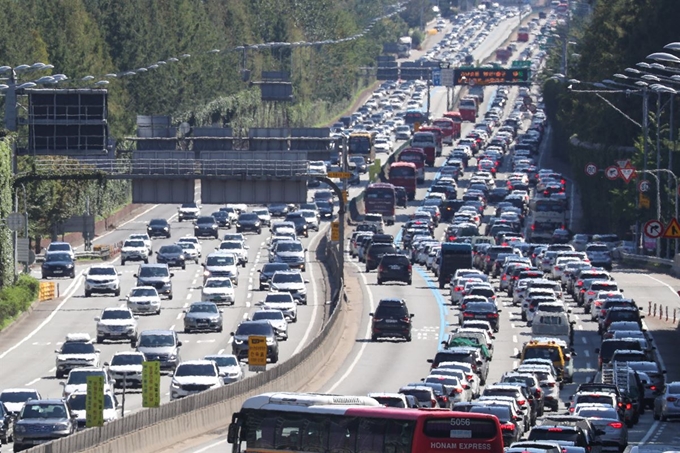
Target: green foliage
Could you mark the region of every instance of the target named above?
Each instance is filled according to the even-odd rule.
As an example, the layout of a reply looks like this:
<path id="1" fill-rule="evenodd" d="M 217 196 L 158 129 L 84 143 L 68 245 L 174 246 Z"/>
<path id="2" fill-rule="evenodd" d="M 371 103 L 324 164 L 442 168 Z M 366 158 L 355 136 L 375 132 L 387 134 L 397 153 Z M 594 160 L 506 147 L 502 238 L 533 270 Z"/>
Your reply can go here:
<path id="1" fill-rule="evenodd" d="M 7 138 L 0 141 L 0 219 L 5 219 L 12 211 L 13 201 L 11 181 L 12 176 L 11 157 L 11 151 L 12 141 Z M 5 224 L 1 222 L 0 227 L 0 288 L 13 282 L 14 276 L 14 262 L 12 238 L 12 232 L 7 228 Z"/>
<path id="2" fill-rule="evenodd" d="M 19 277 L 14 285 L 6 286 L 0 290 L 0 326 L 4 326 L 15 317 L 26 310 L 38 296 L 39 288 L 39 281 L 28 275 L 24 274 Z"/>

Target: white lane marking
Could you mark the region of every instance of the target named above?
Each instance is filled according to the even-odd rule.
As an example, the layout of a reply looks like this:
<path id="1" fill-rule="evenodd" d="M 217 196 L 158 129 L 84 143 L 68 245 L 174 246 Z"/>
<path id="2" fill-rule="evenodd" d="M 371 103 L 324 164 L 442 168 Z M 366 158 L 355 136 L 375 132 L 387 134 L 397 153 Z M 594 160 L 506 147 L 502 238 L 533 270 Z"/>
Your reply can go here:
<path id="1" fill-rule="evenodd" d="M 518 362 L 519 361 L 515 360 L 513 362 L 513 369 L 516 369 L 518 366 Z"/>
<path id="2" fill-rule="evenodd" d="M 584 356 L 586 357 L 590 357 L 590 351 L 587 349 L 585 349 L 584 352 Z"/>
<path id="3" fill-rule="evenodd" d="M 572 232 L 573 230 L 574 214 L 574 208 L 576 203 L 572 202 L 571 204 L 570 202 L 570 209 L 569 228 Z M 569 181 L 571 186 L 570 200 L 575 200 L 575 185 L 574 181 L 568 178 L 564 178 Z"/>
<path id="4" fill-rule="evenodd" d="M 586 337 L 581 337 L 582 342 L 585 344 L 587 344 L 587 340 Z"/>
<path id="5" fill-rule="evenodd" d="M 195 286 L 195 285 L 197 281 L 197 280 L 195 277 L 192 281 L 191 285 L 194 286 Z"/>
<path id="6" fill-rule="evenodd" d="M 326 301 L 319 301 L 318 296 L 318 286 L 315 279 L 314 268 L 314 264 L 308 261 L 306 267 L 308 267 L 310 275 L 310 279 L 312 287 L 312 301 L 313 307 L 310 321 L 301 340 L 292 355 L 296 355 L 305 346 L 308 339 L 314 326 L 314 322 L 316 319 L 319 305 L 323 304 Z M 311 243 L 313 243 L 318 240 L 325 233 L 326 229 L 324 227 L 324 230 L 319 232 L 313 237 L 309 247 L 311 250 Z"/>
<path id="7" fill-rule="evenodd" d="M 247 291 L 252 291 L 253 287 L 253 285 L 251 284 L 249 284 L 247 289 L 249 290 Z M 249 280 L 252 281 L 252 279 Z"/>
<path id="8" fill-rule="evenodd" d="M 358 353 L 344 374 L 328 389 L 328 393 L 332 393 L 353 371 L 362 357 L 369 342 L 364 341 Z M 356 263 L 352 262 L 359 272 L 359 275 L 363 282 L 364 288 L 367 288 L 368 300 L 369 300 L 370 312 L 374 312 L 374 298 L 372 292 L 368 288 L 368 282 L 364 274 Z M 371 323 L 367 323 L 366 331 L 364 336 L 365 340 L 370 338 Z"/>
<path id="9" fill-rule="evenodd" d="M 48 371 L 50 372 L 48 373 L 52 373 L 56 371 L 56 367 L 54 367 Z"/>
<path id="10" fill-rule="evenodd" d="M 188 293 L 186 299 L 188 300 L 192 298 L 192 294 L 190 293 Z"/>
<path id="11" fill-rule="evenodd" d="M 580 320 L 579 316 L 577 315 L 575 315 L 573 316 L 576 321 Z"/>
<path id="12" fill-rule="evenodd" d="M 205 340 L 197 340 L 196 344 L 197 343 L 199 344 L 206 343 L 213 343 L 217 340 L 213 339 L 207 339 Z"/>
<path id="13" fill-rule="evenodd" d="M 246 306 L 248 309 L 251 305 L 250 301 L 246 301 L 245 307 Z"/>
<path id="14" fill-rule="evenodd" d="M 203 453 L 214 448 L 215 447 L 228 441 L 226 440 L 228 439 L 223 439 L 218 441 L 217 441 L 197 450 L 193 450 L 193 453 Z"/>
<path id="15" fill-rule="evenodd" d="M 225 350 L 224 348 L 222 349 L 221 349 L 216 353 L 219 355 L 223 354 Z"/>
<path id="16" fill-rule="evenodd" d="M 233 336 L 230 336 L 228 343 L 228 344 L 232 344 L 234 340 Z"/>
<path id="17" fill-rule="evenodd" d="M 639 445 L 644 445 L 654 432 L 660 423 L 658 420 L 654 421 L 646 433 L 641 440 L 640 439 Z"/>
<path id="18" fill-rule="evenodd" d="M 513 335 L 512 338 L 513 342 L 516 343 L 518 342 L 518 337 L 515 335 Z"/>
<path id="19" fill-rule="evenodd" d="M 583 330 L 583 326 L 582 324 L 578 324 L 578 327 L 577 325 L 578 330 Z"/>
<path id="20" fill-rule="evenodd" d="M 243 319 L 246 320 L 248 319 L 248 313 L 244 313 L 243 315 Z"/>
<path id="21" fill-rule="evenodd" d="M 511 323 L 511 328 L 513 329 L 517 328 L 516 327 L 514 323 Z"/>
<path id="22" fill-rule="evenodd" d="M 43 378 L 39 377 L 35 379 L 34 379 L 24 385 L 27 387 L 31 386 L 42 379 Z"/>
<path id="23" fill-rule="evenodd" d="M 4 358 L 11 352 L 18 348 L 34 336 L 54 318 L 61 309 L 71 298 L 82 281 L 82 275 L 78 275 L 71 285 L 69 287 L 63 301 L 62 301 L 46 319 L 26 336 L 14 345 L 5 351 L 0 355 L 0 359 Z"/>
<path id="24" fill-rule="evenodd" d="M 169 330 L 174 330 L 175 328 L 175 324 L 174 324 L 170 326 Z"/>
<path id="25" fill-rule="evenodd" d="M 517 356 L 519 355 L 519 351 L 518 348 L 513 348 L 513 356 Z"/>
<path id="26" fill-rule="evenodd" d="M 247 295 L 248 300 L 249 299 L 252 298 L 252 293 L 249 292 Z"/>
<path id="27" fill-rule="evenodd" d="M 181 318 L 182 314 L 183 313 L 178 313 L 177 317 L 175 318 L 178 320 Z"/>

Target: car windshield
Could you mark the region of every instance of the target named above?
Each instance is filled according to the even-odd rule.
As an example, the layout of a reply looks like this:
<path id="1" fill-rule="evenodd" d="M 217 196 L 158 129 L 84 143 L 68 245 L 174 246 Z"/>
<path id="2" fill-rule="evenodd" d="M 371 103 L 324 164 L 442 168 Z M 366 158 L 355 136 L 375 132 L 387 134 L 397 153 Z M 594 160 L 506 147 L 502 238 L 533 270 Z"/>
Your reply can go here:
<path id="1" fill-rule="evenodd" d="M 167 246 L 162 246 L 158 251 L 158 253 L 162 254 L 181 253 L 182 253 L 182 248 L 176 245 L 165 245 Z"/>
<path id="2" fill-rule="evenodd" d="M 175 376 L 215 376 L 215 371 L 214 366 L 207 364 L 180 364 L 175 372 Z"/>
<path id="3" fill-rule="evenodd" d="M 670 394 L 679 394 L 680 392 L 680 384 L 669 384 L 667 389 L 667 393 Z"/>
<path id="4" fill-rule="evenodd" d="M 265 303 L 289 303 L 293 302 L 293 300 L 292 296 L 288 293 L 277 293 L 275 294 L 270 294 L 266 296 Z"/>
<path id="5" fill-rule="evenodd" d="M 160 219 L 154 219 L 149 222 L 150 227 L 151 226 L 155 226 L 164 227 L 168 225 L 166 220 Z"/>
<path id="6" fill-rule="evenodd" d="M 579 439 L 578 432 L 571 430 L 567 430 L 560 428 L 550 428 L 546 429 L 531 429 L 528 440 L 537 440 L 560 441 L 567 441 L 576 443 Z"/>
<path id="7" fill-rule="evenodd" d="M 144 361 L 144 357 L 140 354 L 117 354 L 112 357 L 111 363 L 112 366 L 125 365 L 141 365 Z"/>
<path id="8" fill-rule="evenodd" d="M 53 251 L 71 251 L 71 247 L 70 244 L 64 243 L 53 243 L 48 247 L 48 251 L 52 252 Z"/>
<path id="9" fill-rule="evenodd" d="M 45 261 L 48 262 L 55 262 L 72 261 L 72 260 L 71 256 L 67 253 L 56 252 L 56 253 L 51 252 L 46 255 Z"/>
<path id="10" fill-rule="evenodd" d="M 277 244 L 276 252 L 299 252 L 303 251 L 302 243 L 291 241 L 284 241 Z"/>
<path id="11" fill-rule="evenodd" d="M 88 376 L 104 376 L 105 372 L 98 370 L 89 371 L 79 370 L 74 370 L 69 373 L 67 385 L 77 385 L 86 384 Z"/>
<path id="12" fill-rule="evenodd" d="M 259 312 L 255 312 L 252 316 L 252 320 L 283 320 L 284 318 L 283 313 L 279 311 L 263 311 Z"/>
<path id="13" fill-rule="evenodd" d="M 86 402 L 87 394 L 83 393 L 79 393 L 69 397 L 68 402 L 70 409 L 76 411 L 86 411 Z M 112 396 L 109 394 L 104 394 L 104 409 L 114 409 L 114 404 Z"/>
<path id="14" fill-rule="evenodd" d="M 233 255 L 223 255 L 219 256 L 208 256 L 206 262 L 206 266 L 229 266 L 234 265 L 235 261 Z"/>
<path id="15" fill-rule="evenodd" d="M 130 297 L 153 297 L 157 296 L 157 291 L 153 288 L 133 288 L 130 294 Z"/>
<path id="16" fill-rule="evenodd" d="M 419 402 L 427 402 L 431 401 L 432 393 L 426 390 L 410 389 L 402 389 L 398 392 L 407 395 L 411 395 L 415 397 Z"/>
<path id="17" fill-rule="evenodd" d="M 27 401 L 30 399 L 39 399 L 37 393 L 33 391 L 18 391 L 16 392 L 4 392 L 0 393 L 0 401 L 7 403 L 22 403 Z"/>
<path id="18" fill-rule="evenodd" d="M 222 250 L 230 250 L 241 249 L 243 245 L 239 242 L 235 241 L 226 241 L 221 243 L 219 248 Z"/>
<path id="19" fill-rule="evenodd" d="M 385 396 L 374 396 L 372 397 L 382 405 L 388 407 L 404 408 L 406 407 L 404 402 L 401 398 Z"/>
<path id="20" fill-rule="evenodd" d="M 251 335 L 258 335 L 271 336 L 271 327 L 268 323 L 252 322 L 245 322 L 240 324 L 237 330 L 236 335 L 242 336 Z"/>
<path id="21" fill-rule="evenodd" d="M 88 276 L 97 275 L 117 275 L 115 268 L 111 267 L 91 267 L 88 272 Z"/>
<path id="22" fill-rule="evenodd" d="M 399 305 L 395 305 L 379 304 L 374 315 L 374 319 L 402 317 L 408 316 L 408 311 L 405 306 Z"/>
<path id="23" fill-rule="evenodd" d="M 101 320 L 120 319 L 132 319 L 131 313 L 127 310 L 106 310 L 102 313 Z"/>
<path id="24" fill-rule="evenodd" d="M 482 413 L 491 414 L 497 417 L 502 424 L 510 420 L 511 416 L 509 407 L 501 406 L 488 405 L 486 406 L 471 407 L 470 412 L 473 413 Z"/>
<path id="25" fill-rule="evenodd" d="M 129 240 L 124 243 L 123 247 L 138 248 L 144 248 L 145 246 L 144 242 L 140 240 L 137 240 L 133 241 Z"/>
<path id="26" fill-rule="evenodd" d="M 184 250 L 188 249 L 191 250 L 196 250 L 196 245 L 192 243 L 188 242 L 179 242 L 177 245 Z"/>
<path id="27" fill-rule="evenodd" d="M 255 221 L 260 219 L 256 213 L 248 213 L 246 214 L 241 214 L 239 218 L 239 221 Z"/>
<path id="28" fill-rule="evenodd" d="M 209 279 L 206 283 L 204 287 L 207 288 L 231 288 L 232 286 L 231 280 L 226 278 L 224 279 Z"/>
<path id="29" fill-rule="evenodd" d="M 210 216 L 204 216 L 198 218 L 197 221 L 198 224 L 213 224 L 215 221 L 214 217 Z"/>
<path id="30" fill-rule="evenodd" d="M 314 218 L 316 217 L 316 213 L 313 211 L 302 211 L 302 215 L 307 218 Z"/>
<path id="31" fill-rule="evenodd" d="M 208 304 L 202 303 L 200 304 L 194 304 L 190 306 L 189 311 L 191 313 L 218 313 L 217 305 L 213 304 Z"/>
<path id="32" fill-rule="evenodd" d="M 269 263 L 271 264 L 266 264 L 263 266 L 262 273 L 268 274 L 272 274 L 277 271 L 283 270 L 287 270 L 289 269 L 289 265 L 285 263 Z"/>
<path id="33" fill-rule="evenodd" d="M 296 272 L 276 272 L 272 278 L 272 283 L 302 283 L 303 279 L 301 274 Z"/>
<path id="34" fill-rule="evenodd" d="M 238 362 L 235 356 L 208 356 L 204 359 L 213 361 L 218 367 L 237 366 L 240 364 Z"/>
<path id="35" fill-rule="evenodd" d="M 616 419 L 620 418 L 618 416 L 617 410 L 613 408 L 582 408 L 584 409 L 579 409 L 576 415 L 583 417 L 590 418 L 597 418 Z"/>
<path id="36" fill-rule="evenodd" d="M 525 349 L 523 359 L 531 359 L 535 358 L 548 359 L 554 362 L 560 360 L 560 349 L 556 347 L 531 347 Z"/>
<path id="37" fill-rule="evenodd" d="M 61 403 L 27 403 L 24 407 L 20 419 L 36 419 L 59 418 L 68 418 L 68 412 L 65 405 Z"/>
<path id="38" fill-rule="evenodd" d="M 169 272 L 167 267 L 156 266 L 152 266 L 146 267 L 146 266 L 141 268 L 139 275 L 141 277 L 169 277 Z"/>
<path id="39" fill-rule="evenodd" d="M 72 342 L 66 342 L 62 345 L 61 352 L 63 354 L 91 354 L 95 353 L 95 348 L 93 344 L 86 342 Z"/>
<path id="40" fill-rule="evenodd" d="M 173 335 L 167 334 L 146 334 L 141 336 L 139 343 L 139 347 L 166 347 L 174 345 L 174 339 Z"/>

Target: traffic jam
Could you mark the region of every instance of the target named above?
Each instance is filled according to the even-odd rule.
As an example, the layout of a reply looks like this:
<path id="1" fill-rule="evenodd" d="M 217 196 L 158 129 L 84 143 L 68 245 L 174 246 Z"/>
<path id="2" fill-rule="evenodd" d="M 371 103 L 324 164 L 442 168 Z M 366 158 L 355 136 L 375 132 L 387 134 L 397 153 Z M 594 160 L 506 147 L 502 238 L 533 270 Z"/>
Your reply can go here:
<path id="1" fill-rule="evenodd" d="M 368 394 L 385 406 L 407 408 L 445 408 L 463 412 L 491 414 L 498 418 L 506 452 L 585 452 L 595 449 L 624 451 L 629 441 L 629 432 L 647 410 L 659 421 L 680 414 L 679 383 L 665 384 L 665 371 L 658 361 L 639 306 L 624 294 L 612 275 L 612 253 L 618 239 L 613 235 L 572 235 L 568 228 L 570 203 L 566 179 L 559 172 L 539 166 L 546 124 L 537 88 L 500 86 L 471 90 L 460 99 L 459 110 L 429 121 L 423 112 L 398 112 L 388 125 L 395 127 L 396 138 L 408 142 L 378 182 L 368 185 L 364 194 L 365 217 L 354 229 L 348 247 L 350 256 L 368 273 L 376 272 L 377 286 L 391 281 L 411 285 L 417 269 L 426 273 L 457 313 L 458 324 L 428 361 L 431 365 L 421 381 L 408 383 L 393 392 Z M 371 316 L 371 341 L 399 338 L 412 342 L 413 313 L 408 308 L 419 301 L 394 298 L 380 300 Z M 503 310 L 514 310 L 531 335 L 517 350 L 515 367 L 505 370 L 496 382 L 486 381 L 493 362 L 495 341 L 510 341 L 500 329 L 500 315 Z M 602 343 L 596 350 L 596 369 L 575 383 L 575 342 L 580 340 L 575 320 L 576 313 L 596 324 Z M 417 82 L 384 82 L 375 97 L 390 104 L 405 91 L 420 101 L 423 85 Z M 416 207 L 395 236 L 384 231 L 409 207 Z M 416 199 L 417 188 L 429 186 L 424 199 Z"/>

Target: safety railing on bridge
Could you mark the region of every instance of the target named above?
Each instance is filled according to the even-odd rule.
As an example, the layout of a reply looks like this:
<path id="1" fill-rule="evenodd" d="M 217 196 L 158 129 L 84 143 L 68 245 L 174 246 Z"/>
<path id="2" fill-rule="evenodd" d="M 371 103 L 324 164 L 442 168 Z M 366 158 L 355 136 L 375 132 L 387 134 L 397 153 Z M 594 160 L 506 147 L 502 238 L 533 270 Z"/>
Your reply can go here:
<path id="1" fill-rule="evenodd" d="M 46 157 L 40 157 L 35 159 L 30 170 L 18 173 L 17 178 L 48 175 L 80 175 L 95 174 L 105 176 L 126 177 L 169 176 L 216 177 L 232 178 L 236 177 L 267 178 L 309 177 L 309 162 L 305 160 L 194 159 L 113 159 L 103 158 L 67 159 L 57 159 Z"/>

